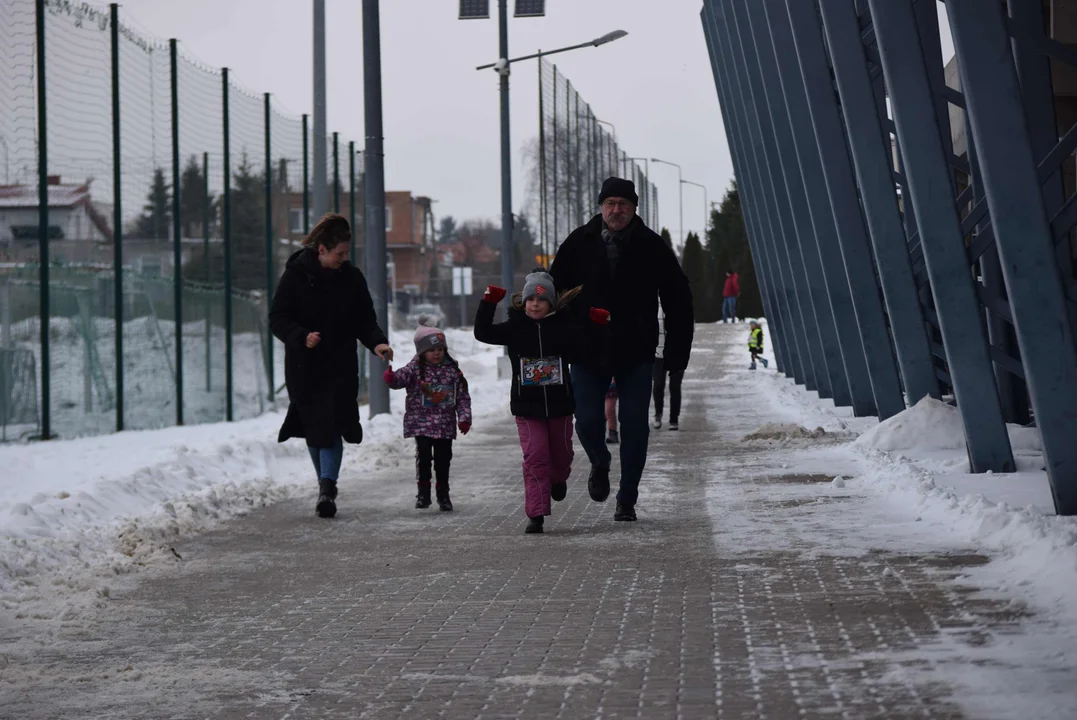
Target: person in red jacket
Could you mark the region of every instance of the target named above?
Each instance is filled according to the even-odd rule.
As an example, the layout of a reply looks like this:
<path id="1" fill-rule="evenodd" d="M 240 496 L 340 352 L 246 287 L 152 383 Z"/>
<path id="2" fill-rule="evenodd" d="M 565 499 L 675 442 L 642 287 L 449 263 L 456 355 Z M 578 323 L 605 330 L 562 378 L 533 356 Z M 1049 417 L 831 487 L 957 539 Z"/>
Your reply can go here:
<path id="1" fill-rule="evenodd" d="M 728 323 L 731 319 L 735 324 L 736 318 L 736 301 L 740 294 L 739 277 L 735 270 L 731 270 L 726 273 L 726 279 L 723 291 L 723 322 Z"/>

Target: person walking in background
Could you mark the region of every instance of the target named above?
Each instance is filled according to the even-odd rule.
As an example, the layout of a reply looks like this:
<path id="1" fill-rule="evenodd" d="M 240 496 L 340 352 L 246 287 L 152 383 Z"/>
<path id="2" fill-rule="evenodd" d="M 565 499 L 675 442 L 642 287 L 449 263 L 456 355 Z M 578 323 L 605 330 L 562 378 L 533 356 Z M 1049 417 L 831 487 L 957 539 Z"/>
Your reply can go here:
<path id="1" fill-rule="evenodd" d="M 755 370 L 757 359 L 763 363 L 764 369 L 769 366 L 768 360 L 762 356 L 764 340 L 763 337 L 763 331 L 758 322 L 753 320 L 750 324 L 750 335 L 748 345 L 751 356 L 750 370 Z"/>
<path id="2" fill-rule="evenodd" d="M 732 322 L 736 323 L 736 307 L 737 299 L 740 294 L 739 277 L 735 270 L 731 270 L 726 272 L 726 279 L 723 290 L 723 301 L 722 310 L 724 323 Z"/>
<path id="3" fill-rule="evenodd" d="M 457 429 L 466 436 L 472 425 L 471 401 L 467 382 L 456 360 L 449 355 L 444 332 L 433 326 L 433 318 L 421 314 L 414 340 L 416 354 L 408 364 L 394 372 L 391 366 L 384 371 L 383 378 L 390 389 L 407 389 L 403 425 L 405 438 L 416 438 L 416 471 L 417 491 L 415 507 L 423 510 L 431 505 L 432 464 L 438 506 L 441 511 L 453 511 L 450 497 L 449 474 L 453 453 L 452 448 Z"/>
<path id="4" fill-rule="evenodd" d="M 617 390 L 615 381 L 611 381 L 605 397 L 605 415 L 607 426 L 606 444 L 619 444 L 619 435 L 617 427 Z"/>
<path id="5" fill-rule="evenodd" d="M 571 372 L 576 394 L 576 433 L 592 465 L 587 487 L 592 500 L 603 503 L 609 496 L 611 453 L 604 440 L 604 399 L 612 378 L 616 383 L 619 408 L 621 477 L 614 520 L 634 522 L 639 483 L 646 463 L 653 364 L 658 335 L 659 300 L 666 316 L 665 365 L 670 370 L 684 370 L 689 360 L 694 326 L 691 289 L 674 253 L 636 214 L 638 198 L 632 181 L 611 176 L 603 184 L 598 197 L 600 213 L 570 234 L 560 246 L 549 271 L 558 287 L 583 287 L 578 303 L 574 304 L 576 314 L 585 319 L 590 306 L 608 309 L 612 317 L 605 352 L 595 353 L 572 364 Z"/>
<path id="6" fill-rule="evenodd" d="M 493 324 L 496 305 L 506 296 L 506 289 L 491 285 L 487 287 L 476 313 L 474 335 L 479 342 L 507 346 L 512 365 L 510 409 L 515 418 L 523 454 L 523 470 L 528 534 L 543 533 L 544 517 L 551 514 L 551 500 L 560 501 L 565 498 L 573 458 L 572 437 L 572 415 L 575 409 L 574 384 L 566 366 L 589 352 L 588 342 L 602 341 L 602 335 L 589 335 L 580 321 L 567 307 L 580 293 L 578 286 L 557 294 L 552 278 L 540 267 L 527 275 L 523 292 L 513 295 L 507 321 Z M 609 312 L 591 307 L 586 322 L 601 327 L 609 323 Z"/>
<path id="7" fill-rule="evenodd" d="M 665 317 L 659 316 L 659 340 L 656 350 L 654 364 L 653 381 L 654 419 L 652 424 L 655 429 L 660 429 L 662 425 L 663 404 L 667 372 L 669 376 L 670 404 L 669 424 L 668 429 L 673 432 L 679 430 L 679 416 L 681 401 L 681 386 L 685 370 L 667 370 L 665 364 L 663 355 L 665 334 Z"/>
<path id="8" fill-rule="evenodd" d="M 348 260 L 352 238 L 348 221 L 339 214 L 327 214 L 314 226 L 302 247 L 289 258 L 278 284 L 269 313 L 270 330 L 285 345 L 285 376 L 290 405 L 278 435 L 279 443 L 291 438 L 305 438 L 320 487 L 315 511 L 321 518 L 333 518 L 336 513 L 337 484 L 343 453 L 343 442 L 359 444 L 363 438 L 358 409 L 358 340 L 380 358 L 390 362 L 394 355 L 384 331 L 379 327 L 365 278 Z"/>

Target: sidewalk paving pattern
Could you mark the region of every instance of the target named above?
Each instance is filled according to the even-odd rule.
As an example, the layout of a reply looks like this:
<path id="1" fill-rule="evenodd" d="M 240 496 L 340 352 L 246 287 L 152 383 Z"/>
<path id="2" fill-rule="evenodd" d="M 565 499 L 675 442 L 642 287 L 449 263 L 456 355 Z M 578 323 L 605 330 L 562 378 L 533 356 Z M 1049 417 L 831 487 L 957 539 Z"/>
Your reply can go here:
<path id="1" fill-rule="evenodd" d="M 457 446 L 452 471 L 454 513 L 412 509 L 413 484 L 408 463 L 367 478 L 343 478 L 337 519 L 315 519 L 311 497 L 266 508 L 175 548 L 183 560 L 115 595 L 109 612 L 68 633 L 67 641 L 35 658 L 38 678 L 0 700 L 4 717 L 273 718 L 951 718 L 965 717 L 944 682 L 930 682 L 930 657 L 914 652 L 944 634 L 974 645 L 1016 626 L 1004 609 L 974 598 L 952 578 L 987 558 L 942 547 L 932 553 L 831 553 L 809 547 L 775 550 L 734 526 L 722 528 L 708 509 L 708 488 L 727 486 L 739 512 L 756 513 L 781 533 L 806 521 L 817 501 L 845 503 L 848 523 L 829 530 L 836 535 L 861 533 L 856 495 L 818 496 L 818 483 L 833 478 L 782 471 L 767 448 L 738 440 L 769 420 L 751 396 L 724 388 L 721 379 L 741 357 L 714 352 L 715 337 L 735 329 L 701 327 L 686 380 L 680 433 L 653 429 L 637 523 L 613 523 L 613 502 L 591 503 L 586 492 L 587 461 L 579 447 L 567 501 L 555 504 L 544 535 L 525 535 L 518 438 L 507 412 L 497 427 L 481 427 Z M 772 500 L 767 487 L 814 487 L 811 499 Z"/>

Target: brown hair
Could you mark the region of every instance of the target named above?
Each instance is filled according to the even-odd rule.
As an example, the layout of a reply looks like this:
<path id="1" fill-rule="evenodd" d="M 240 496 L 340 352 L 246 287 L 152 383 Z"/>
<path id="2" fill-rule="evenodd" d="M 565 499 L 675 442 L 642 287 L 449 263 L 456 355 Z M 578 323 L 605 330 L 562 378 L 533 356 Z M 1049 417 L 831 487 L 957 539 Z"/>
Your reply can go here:
<path id="1" fill-rule="evenodd" d="M 328 213 L 321 218 L 304 241 L 303 245 L 315 249 L 322 245 L 328 250 L 333 250 L 338 244 L 351 242 L 352 236 L 349 222 L 342 214 Z"/>

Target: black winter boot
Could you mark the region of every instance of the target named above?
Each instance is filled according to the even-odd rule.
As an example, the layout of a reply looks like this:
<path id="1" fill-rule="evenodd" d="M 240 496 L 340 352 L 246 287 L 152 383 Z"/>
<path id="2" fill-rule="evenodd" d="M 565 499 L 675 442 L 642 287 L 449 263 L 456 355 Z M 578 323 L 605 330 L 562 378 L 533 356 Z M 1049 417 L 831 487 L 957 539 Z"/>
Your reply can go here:
<path id="1" fill-rule="evenodd" d="M 610 491 L 609 468 L 603 468 L 596 466 L 592 466 L 588 481 L 588 488 L 589 494 L 592 500 L 598 502 L 603 502 L 608 498 Z"/>
<path id="2" fill-rule="evenodd" d="M 540 534 L 544 532 L 544 518 L 540 516 L 541 517 L 530 518 L 525 530 L 525 534 Z"/>
<path id="3" fill-rule="evenodd" d="M 617 503 L 614 518 L 615 521 L 636 521 L 637 519 L 636 514 L 634 509 L 634 505 L 630 505 L 622 503 Z"/>
<path id="4" fill-rule="evenodd" d="M 438 505 L 440 510 L 445 512 L 449 512 L 453 511 L 453 506 L 449 496 L 449 490 L 447 485 L 438 484 L 436 487 L 436 493 Z"/>
<path id="5" fill-rule="evenodd" d="M 335 500 L 337 496 L 337 483 L 334 479 L 319 479 L 319 495 L 316 507 L 316 512 L 319 517 L 324 518 L 331 518 L 335 516 L 336 512 Z"/>
<path id="6" fill-rule="evenodd" d="M 416 497 L 415 507 L 419 509 L 424 509 L 430 507 L 431 503 L 431 489 L 429 483 L 424 484 L 420 483 L 418 486 L 418 491 Z"/>

